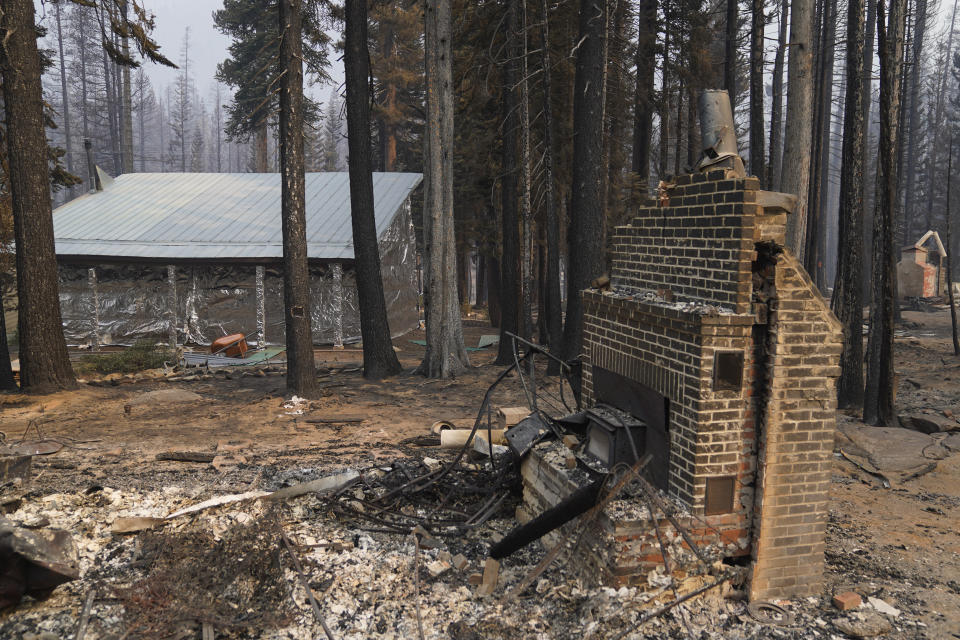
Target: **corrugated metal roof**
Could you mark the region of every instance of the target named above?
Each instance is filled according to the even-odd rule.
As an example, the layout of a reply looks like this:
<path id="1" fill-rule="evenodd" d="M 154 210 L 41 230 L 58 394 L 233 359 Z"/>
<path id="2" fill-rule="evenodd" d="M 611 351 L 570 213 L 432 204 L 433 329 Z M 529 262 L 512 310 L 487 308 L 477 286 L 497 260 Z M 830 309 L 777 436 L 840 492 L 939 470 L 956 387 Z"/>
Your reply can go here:
<path id="1" fill-rule="evenodd" d="M 281 176 L 277 173 L 258 174 L 186 173 L 133 173 L 120 176 L 103 191 L 79 197 L 57 208 L 53 215 L 57 255 L 65 256 L 101 256 L 162 259 L 274 259 L 282 257 L 281 215 Z M 308 256 L 317 259 L 353 259 L 349 177 L 347 172 L 306 173 L 306 207 Z M 421 181 L 421 173 L 373 173 L 376 232 L 382 234 L 411 192 Z"/>

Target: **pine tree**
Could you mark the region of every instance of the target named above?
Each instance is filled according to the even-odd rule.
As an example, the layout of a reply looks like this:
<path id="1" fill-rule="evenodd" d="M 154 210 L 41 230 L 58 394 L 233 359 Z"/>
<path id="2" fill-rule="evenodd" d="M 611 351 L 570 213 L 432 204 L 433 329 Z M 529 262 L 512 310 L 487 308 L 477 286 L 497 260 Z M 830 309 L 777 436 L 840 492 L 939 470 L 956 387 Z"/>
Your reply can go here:
<path id="1" fill-rule="evenodd" d="M 16 245 L 17 288 L 19 305 L 18 326 L 20 341 L 21 386 L 25 391 L 48 392 L 72 386 L 75 382 L 61 325 L 56 258 L 54 251 L 52 211 L 49 188 L 47 145 L 44 128 L 44 114 L 41 78 L 41 60 L 37 45 L 33 1 L 16 0 L 4 3 L 0 24 L 0 37 L 3 41 L 0 54 L 6 124 L 5 138 L 8 162 L 3 169 L 9 180 Z"/>
<path id="2" fill-rule="evenodd" d="M 319 158 L 322 170 L 327 172 L 338 171 L 340 164 L 338 147 L 341 136 L 340 102 L 336 92 L 331 92 L 323 120 L 323 128 L 321 142 L 322 153 Z"/>
<path id="3" fill-rule="evenodd" d="M 278 87 L 280 78 L 279 49 L 280 37 L 275 21 L 263 19 L 264 12 L 276 8 L 276 0 L 265 3 L 258 0 L 224 0 L 224 7 L 213 13 L 214 23 L 217 29 L 231 38 L 229 57 L 218 65 L 217 80 L 235 88 L 233 100 L 227 107 L 228 118 L 225 130 L 229 139 L 244 142 L 256 137 L 256 171 L 265 172 L 268 167 L 267 144 L 267 129 L 272 116 L 277 110 Z M 329 38 L 320 21 L 326 11 L 323 0 L 304 0 L 301 23 L 303 48 L 303 61 L 306 72 L 315 81 L 330 80 L 327 74 Z M 316 120 L 317 107 L 309 98 L 305 98 L 304 111 L 305 122 L 312 123 Z"/>
<path id="4" fill-rule="evenodd" d="M 787 110 L 781 188 L 785 192 L 797 195 L 796 211 L 788 218 L 787 244 L 801 259 L 804 246 L 809 189 L 813 119 L 813 72 L 812 68 L 813 36 L 812 32 L 813 0 L 792 0 L 790 31 L 790 50 L 788 70 Z"/>
<path id="5" fill-rule="evenodd" d="M 374 211 L 370 130 L 369 61 L 367 31 L 367 12 L 365 0 L 347 0 L 345 10 L 345 66 L 348 137 L 351 215 L 356 276 L 363 348 L 363 376 L 370 379 L 379 379 L 399 373 L 401 368 L 393 347 L 384 298 L 384 293 Z"/>
<path id="6" fill-rule="evenodd" d="M 571 359 L 579 356 L 582 342 L 583 312 L 581 293 L 603 270 L 602 210 L 600 200 L 600 171 L 602 124 L 602 96 L 600 84 L 596 81 L 603 67 L 603 22 L 595 17 L 603 14 L 601 0 L 581 0 L 579 19 L 580 44 L 577 50 L 574 101 L 573 178 L 570 218 L 567 310 L 563 336 L 564 358 Z"/>
<path id="7" fill-rule="evenodd" d="M 147 75 L 142 68 L 137 70 L 137 74 L 133 80 L 133 92 L 132 99 L 133 111 L 137 122 L 138 134 L 137 139 L 139 151 L 139 167 L 140 172 L 145 172 L 148 154 L 147 123 L 155 117 L 157 107 L 154 92 Z"/>
<path id="8" fill-rule="evenodd" d="M 302 128 L 304 113 L 301 25 L 303 7 L 302 0 L 278 0 L 278 26 L 275 32 L 280 38 L 278 56 L 280 159 L 282 179 L 282 205 L 283 269 L 287 365 L 287 389 L 298 396 L 312 398 L 318 394 L 312 341 L 305 205 L 305 184 Z"/>
<path id="9" fill-rule="evenodd" d="M 374 84 L 373 118 L 377 137 L 378 166 L 381 171 L 395 171 L 412 165 L 414 158 L 420 157 L 420 130 L 422 126 L 422 107 L 424 95 L 423 76 L 422 22 L 420 5 L 406 0 L 385 0 L 371 4 L 369 18 L 369 41 L 371 72 Z"/>
<path id="10" fill-rule="evenodd" d="M 889 20 L 885 26 L 884 0 L 879 0 L 877 18 L 878 47 L 880 64 L 880 132 L 878 156 L 877 187 L 874 210 L 872 270 L 873 280 L 867 353 L 867 378 L 865 388 L 863 420 L 867 423 L 882 426 L 893 426 L 896 419 L 894 409 L 895 391 L 893 353 L 894 279 L 893 210 L 896 199 L 896 169 L 897 125 L 900 107 L 900 87 L 903 59 L 906 0 L 889 0 Z"/>
<path id="11" fill-rule="evenodd" d="M 171 158 L 176 160 L 180 172 L 186 172 L 188 165 L 188 143 L 191 122 L 193 117 L 192 84 L 189 72 L 189 34 L 190 28 L 186 27 L 181 51 L 180 64 L 180 71 L 173 89 L 172 101 L 170 105 L 170 125 L 171 135 L 170 146 Z"/>
<path id="12" fill-rule="evenodd" d="M 427 0 L 424 14 L 425 34 L 424 40 L 426 89 L 426 101 L 424 217 L 426 342 L 426 352 L 419 370 L 427 377 L 447 378 L 458 375 L 470 365 L 464 345 L 457 288 L 453 173 L 454 115 L 452 45 L 452 21 L 451 0 Z"/>
<path id="13" fill-rule="evenodd" d="M 865 139 L 865 125 L 862 105 L 867 89 L 863 77 L 864 55 L 865 0 L 848 0 L 846 63 L 846 89 L 840 194 L 840 209 L 843 213 L 840 218 L 838 238 L 838 263 L 831 306 L 844 326 L 845 337 L 841 362 L 841 374 L 838 384 L 838 405 L 842 408 L 859 407 L 863 398 L 863 342 L 862 338 L 863 304 L 862 272 L 863 268 L 863 167 Z"/>

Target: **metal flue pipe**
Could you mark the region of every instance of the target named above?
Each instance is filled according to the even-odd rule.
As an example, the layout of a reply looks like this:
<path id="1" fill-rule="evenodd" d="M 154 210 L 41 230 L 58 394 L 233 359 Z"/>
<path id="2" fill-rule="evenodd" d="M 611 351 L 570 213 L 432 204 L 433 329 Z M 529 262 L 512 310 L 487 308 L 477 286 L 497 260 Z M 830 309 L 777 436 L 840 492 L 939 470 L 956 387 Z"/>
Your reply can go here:
<path id="1" fill-rule="evenodd" d="M 729 158 L 734 158 L 733 162 L 735 166 L 743 163 L 738 161 L 739 155 L 733 113 L 728 93 L 724 90 L 705 90 L 700 93 L 698 106 L 699 110 L 702 142 L 703 146 L 702 156 L 697 169 L 704 170 Z"/>
<path id="2" fill-rule="evenodd" d="M 86 154 L 88 169 L 89 191 L 91 193 L 104 190 L 99 178 L 93 156 L 92 143 L 90 139 L 84 139 L 84 146 Z"/>

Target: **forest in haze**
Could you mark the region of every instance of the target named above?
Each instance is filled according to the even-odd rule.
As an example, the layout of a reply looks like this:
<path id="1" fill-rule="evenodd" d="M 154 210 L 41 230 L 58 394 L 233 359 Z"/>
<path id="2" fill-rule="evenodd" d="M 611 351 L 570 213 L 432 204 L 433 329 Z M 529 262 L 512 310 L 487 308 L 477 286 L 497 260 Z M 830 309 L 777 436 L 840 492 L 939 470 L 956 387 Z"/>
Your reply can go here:
<path id="1" fill-rule="evenodd" d="M 354 142 L 369 152 L 369 170 L 418 172 L 442 174 L 443 193 L 435 194 L 454 219 L 450 268 L 456 272 L 457 303 L 486 306 L 495 327 L 539 340 L 569 359 L 580 354 L 581 312 L 578 292 L 610 268 L 609 232 L 702 159 L 697 96 L 705 89 L 726 89 L 733 105 L 739 149 L 747 169 L 766 189 L 798 195 L 787 241 L 852 336 L 860 334 L 865 305 L 873 305 L 867 376 L 893 381 L 889 354 L 895 310 L 894 273 L 899 251 L 930 229 L 939 231 L 951 249 L 949 195 L 952 138 L 960 119 L 960 37 L 956 38 L 956 3 L 921 0 L 489 0 L 335 2 L 308 0 L 297 4 L 304 79 L 309 89 L 301 116 L 305 171 L 347 170 L 350 75 L 359 78 L 368 112 L 357 106 Z M 133 172 L 270 172 L 282 170 L 282 36 L 274 3 L 228 0 L 209 19 L 231 41 L 229 56 L 218 64 L 216 78 L 197 78 L 191 67 L 191 28 L 185 32 L 178 52 L 157 51 L 149 35 L 155 18 L 133 1 L 49 2 L 38 13 L 47 137 L 55 167 L 51 190 L 54 206 L 85 193 L 89 168 L 83 141 L 90 140 L 94 162 L 111 175 Z M 450 18 L 440 30 L 439 94 L 449 89 L 452 112 L 430 115 L 431 10 Z M 860 405 L 864 387 L 860 341 L 848 339 L 840 388 L 841 406 Z M 143 64 L 176 65 L 176 82 L 154 87 Z M 414 208 L 419 237 L 431 251 L 430 223 L 420 206 Z M 430 135 L 436 128 L 443 162 L 431 168 Z M 350 17 L 362 22 L 351 67 Z M 348 82 L 333 83 L 330 69 L 344 60 Z"/>

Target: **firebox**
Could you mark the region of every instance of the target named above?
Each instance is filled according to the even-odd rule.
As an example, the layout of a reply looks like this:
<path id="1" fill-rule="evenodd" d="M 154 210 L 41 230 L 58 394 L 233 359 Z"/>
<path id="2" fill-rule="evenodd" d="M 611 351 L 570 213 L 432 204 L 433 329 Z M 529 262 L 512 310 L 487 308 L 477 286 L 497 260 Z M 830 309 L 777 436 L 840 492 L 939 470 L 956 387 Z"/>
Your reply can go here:
<path id="1" fill-rule="evenodd" d="M 748 563 L 751 598 L 799 597 L 817 592 L 822 580 L 824 540 L 836 405 L 835 388 L 842 337 L 841 327 L 786 242 L 786 222 L 796 198 L 761 190 L 758 179 L 744 176 L 735 164 L 677 177 L 656 199 L 634 211 L 630 223 L 611 231 L 613 255 L 609 289 L 584 291 L 583 398 L 591 412 L 589 453 L 598 457 L 650 455 L 646 473 L 652 484 L 685 516 L 678 518 L 705 544 L 711 544 L 725 556 L 739 556 Z M 594 579 L 612 585 L 645 584 L 649 571 L 662 561 L 647 516 L 604 514 L 589 552 L 575 560 Z M 576 476 L 545 443 L 535 448 L 522 464 L 525 487 L 521 518 L 534 517 L 576 490 Z"/>

